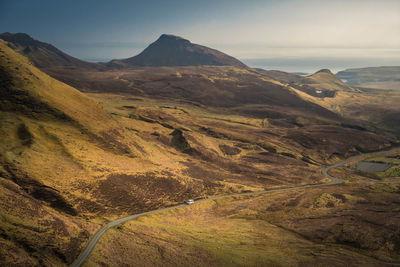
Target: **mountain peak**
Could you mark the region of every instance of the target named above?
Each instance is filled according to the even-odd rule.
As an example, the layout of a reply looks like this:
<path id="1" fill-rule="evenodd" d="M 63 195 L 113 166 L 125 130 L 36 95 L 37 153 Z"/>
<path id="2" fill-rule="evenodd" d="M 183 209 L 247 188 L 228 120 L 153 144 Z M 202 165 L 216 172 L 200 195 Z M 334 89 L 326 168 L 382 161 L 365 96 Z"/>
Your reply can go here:
<path id="1" fill-rule="evenodd" d="M 158 40 L 183 40 L 188 41 L 188 40 L 176 35 L 170 34 L 162 34 L 159 38 Z"/>
<path id="2" fill-rule="evenodd" d="M 177 45 L 177 46 L 182 45 L 191 45 L 192 43 L 188 40 L 176 35 L 168 34 L 163 34 L 152 44 L 168 45 L 172 46 Z"/>
<path id="3" fill-rule="evenodd" d="M 6 32 L 1 34 L 0 35 L 0 39 L 6 41 L 11 48 L 29 58 L 37 67 L 41 67 L 45 68 L 59 66 L 68 66 L 79 67 L 92 68 L 97 67 L 97 64 L 85 62 L 73 57 L 66 54 L 50 44 L 36 40 L 27 34 L 25 33 L 14 33 Z"/>
<path id="4" fill-rule="evenodd" d="M 328 69 L 322 69 L 318 71 L 314 74 L 319 73 L 323 73 L 332 74 L 333 76 L 333 73 Z"/>
<path id="5" fill-rule="evenodd" d="M 14 34 L 9 32 L 5 32 L 5 33 L 0 34 L 0 39 L 2 39 L 8 42 L 10 42 L 16 44 L 23 45 L 21 46 L 34 45 L 40 44 L 42 43 L 38 41 L 32 38 L 32 37 L 25 33 L 16 33 Z"/>
<path id="6" fill-rule="evenodd" d="M 122 60 L 115 60 L 110 63 L 113 64 L 119 64 L 131 66 L 198 66 L 203 65 L 226 66 L 233 66 L 245 68 L 247 66 L 238 60 L 228 55 L 214 49 L 192 43 L 188 40 L 176 35 L 168 34 L 162 34 L 156 41 L 151 44 L 137 56 Z"/>

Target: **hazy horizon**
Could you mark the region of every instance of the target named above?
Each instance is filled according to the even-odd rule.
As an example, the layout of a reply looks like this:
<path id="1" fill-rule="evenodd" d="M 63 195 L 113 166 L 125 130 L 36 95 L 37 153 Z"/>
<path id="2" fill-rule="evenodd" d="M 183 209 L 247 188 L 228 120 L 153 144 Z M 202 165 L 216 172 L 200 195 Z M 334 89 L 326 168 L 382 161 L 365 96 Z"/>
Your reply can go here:
<path id="1" fill-rule="evenodd" d="M 195 43 L 211 47 L 235 57 L 254 67 L 277 68 L 281 70 L 311 72 L 323 67 L 335 71 L 345 68 L 390 65 L 400 65 L 400 1 L 386 0 L 377 2 L 356 0 L 344 1 L 301 1 L 295 0 L 273 1 L 228 1 L 224 0 L 195 2 L 177 0 L 158 3 L 142 1 L 115 1 L 111 4 L 106 1 L 80 1 L 57 2 L 46 0 L 36 2 L 24 0 L 18 1 L 0 1 L 0 32 L 24 32 L 41 41 L 47 42 L 75 57 L 90 61 L 104 61 L 135 56 L 163 33 L 179 35 Z M 321 65 L 321 60 L 327 64 Z"/>

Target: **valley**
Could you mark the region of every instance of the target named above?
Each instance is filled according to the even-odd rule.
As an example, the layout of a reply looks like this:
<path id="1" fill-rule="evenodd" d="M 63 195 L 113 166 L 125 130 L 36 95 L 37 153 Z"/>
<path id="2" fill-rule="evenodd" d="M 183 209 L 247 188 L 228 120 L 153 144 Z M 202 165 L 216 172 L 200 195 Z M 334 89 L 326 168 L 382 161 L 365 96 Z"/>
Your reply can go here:
<path id="1" fill-rule="evenodd" d="M 91 266 L 115 265 L 164 266 L 191 264 L 197 266 L 267 265 L 290 266 L 306 265 L 337 266 L 352 262 L 352 266 L 391 266 L 399 262 L 398 204 L 399 200 L 398 150 L 362 160 L 391 162 L 391 168 L 372 175 L 358 171 L 351 165 L 331 169 L 329 174 L 345 182 L 329 186 L 316 186 L 331 183 L 331 179 L 321 173 L 326 167 L 352 157 L 394 148 L 399 145 L 399 109 L 400 91 L 354 88 L 345 84 L 326 68 L 306 78 L 281 72 L 253 69 L 223 53 L 172 35 L 163 35 L 136 57 L 102 63 L 88 63 L 65 55 L 55 47 L 24 35 L 1 34 L 6 41 L 0 41 L 0 192 L 0 264 L 5 265 L 56 266 L 70 265 L 75 261 L 97 231 L 110 222 L 127 216 L 178 205 L 190 199 L 215 199 L 189 206 L 147 216 L 113 227 L 104 234 L 84 264 Z M 264 190 L 271 191 L 267 194 L 250 195 Z M 181 59 L 172 53 L 185 54 Z M 234 194 L 232 198 L 219 197 Z M 277 191 L 283 188 L 294 190 Z"/>

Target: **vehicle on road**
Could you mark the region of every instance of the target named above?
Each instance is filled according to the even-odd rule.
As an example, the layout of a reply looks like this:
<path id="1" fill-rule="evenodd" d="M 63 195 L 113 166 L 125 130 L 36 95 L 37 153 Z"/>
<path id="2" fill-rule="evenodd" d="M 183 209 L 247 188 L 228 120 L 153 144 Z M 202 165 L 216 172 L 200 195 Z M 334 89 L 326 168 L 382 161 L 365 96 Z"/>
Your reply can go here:
<path id="1" fill-rule="evenodd" d="M 192 199 L 190 199 L 186 201 L 186 204 L 189 205 L 194 204 L 194 200 Z"/>

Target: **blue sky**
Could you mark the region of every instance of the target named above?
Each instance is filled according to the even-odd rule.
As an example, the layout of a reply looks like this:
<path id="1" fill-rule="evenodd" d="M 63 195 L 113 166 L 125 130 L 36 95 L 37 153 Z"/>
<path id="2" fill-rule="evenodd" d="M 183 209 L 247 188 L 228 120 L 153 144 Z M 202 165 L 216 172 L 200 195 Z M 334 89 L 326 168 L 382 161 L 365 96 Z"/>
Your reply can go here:
<path id="1" fill-rule="evenodd" d="M 375 0 L 299 1 L 292 0 L 270 1 L 203 0 L 128 1 L 116 0 L 112 1 L 90 0 L 70 1 L 26 0 L 0 0 L 0 32 L 24 32 L 39 40 L 51 43 L 70 54 L 83 59 L 94 60 L 129 57 L 138 53 L 162 33 L 169 33 L 182 36 L 194 42 L 212 47 L 242 59 L 272 59 L 276 62 L 283 61 L 323 59 L 337 61 L 341 59 L 354 60 L 358 64 L 391 65 L 400 65 L 400 0 Z"/>

